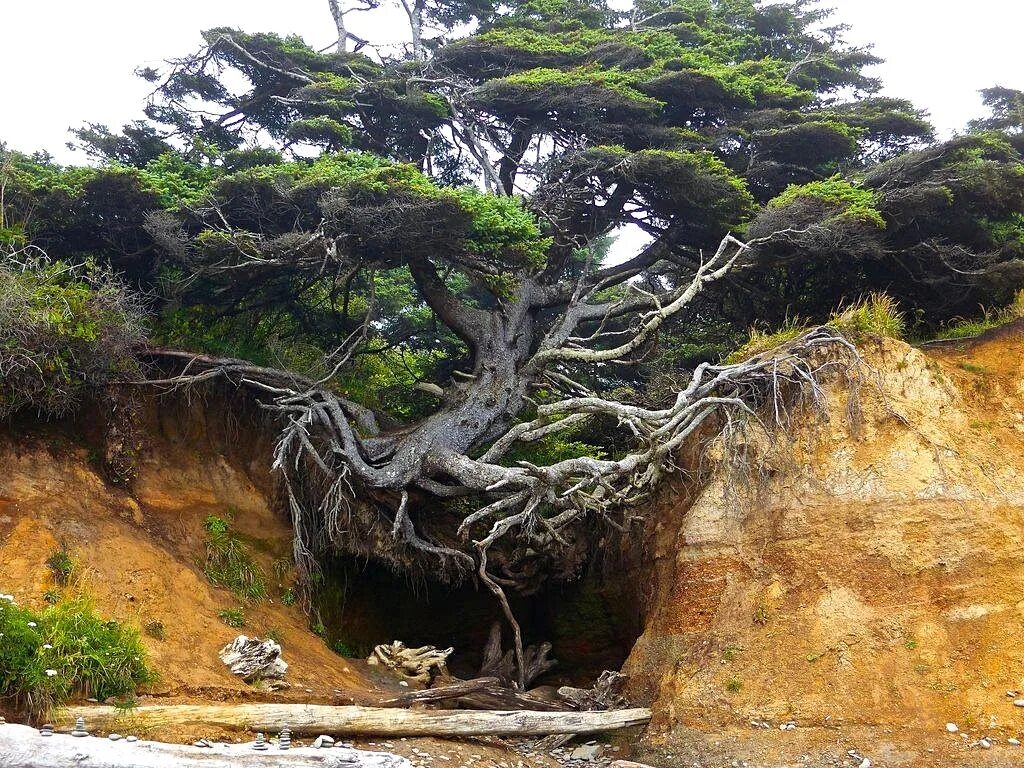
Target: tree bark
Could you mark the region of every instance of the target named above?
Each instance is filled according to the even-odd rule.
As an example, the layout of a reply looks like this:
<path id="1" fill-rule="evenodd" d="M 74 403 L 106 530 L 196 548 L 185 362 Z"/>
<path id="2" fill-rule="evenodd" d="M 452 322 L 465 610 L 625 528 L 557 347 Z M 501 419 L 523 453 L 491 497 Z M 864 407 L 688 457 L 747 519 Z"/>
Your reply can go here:
<path id="1" fill-rule="evenodd" d="M 87 727 L 103 730 L 123 729 L 129 726 L 141 728 L 182 727 L 236 729 L 274 733 L 286 724 L 296 734 L 366 735 L 460 737 L 495 735 L 541 736 L 551 734 L 587 734 L 647 724 L 652 716 L 649 709 L 634 709 L 600 712 L 480 711 L 411 710 L 361 707 L 290 704 L 244 704 L 240 705 L 146 705 L 127 712 L 113 707 L 71 707 L 64 711 L 65 723 L 73 723 L 76 717 L 84 717 Z"/>

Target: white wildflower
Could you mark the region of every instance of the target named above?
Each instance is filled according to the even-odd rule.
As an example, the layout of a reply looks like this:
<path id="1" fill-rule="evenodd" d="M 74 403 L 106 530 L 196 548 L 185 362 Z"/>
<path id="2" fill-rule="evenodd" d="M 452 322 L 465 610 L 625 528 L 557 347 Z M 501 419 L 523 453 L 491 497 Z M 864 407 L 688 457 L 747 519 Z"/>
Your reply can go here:
<path id="1" fill-rule="evenodd" d="M 53 677 L 57 675 L 58 673 L 56 670 L 52 669 L 47 669 L 46 671 L 45 669 L 45 674 L 49 677 Z"/>
<path id="2" fill-rule="evenodd" d="M 27 622 L 27 626 L 30 627 L 35 627 L 37 626 L 36 622 L 30 622 Z"/>

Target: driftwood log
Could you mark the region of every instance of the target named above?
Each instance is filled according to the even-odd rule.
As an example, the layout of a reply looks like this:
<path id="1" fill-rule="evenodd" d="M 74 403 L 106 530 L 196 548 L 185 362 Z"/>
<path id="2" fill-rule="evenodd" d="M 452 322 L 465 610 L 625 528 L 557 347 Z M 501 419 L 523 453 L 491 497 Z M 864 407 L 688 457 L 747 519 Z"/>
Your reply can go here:
<path id="1" fill-rule="evenodd" d="M 128 711 L 108 706 L 78 706 L 64 710 L 65 724 L 73 723 L 76 717 L 84 717 L 87 727 L 103 731 L 124 730 L 131 728 L 191 727 L 199 731 L 205 728 L 243 729 L 271 733 L 287 724 L 294 734 L 369 735 L 459 737 L 494 735 L 541 736 L 551 734 L 587 734 L 646 724 L 652 718 L 650 709 L 629 709 L 606 712 L 476 711 L 416 710 L 346 706 L 260 703 L 233 705 L 146 705 Z"/>
<path id="2" fill-rule="evenodd" d="M 573 708 L 562 701 L 553 701 L 506 687 L 502 680 L 496 677 L 485 677 L 412 692 L 379 702 L 380 707 L 408 707 L 420 704 L 444 704 L 465 709 L 488 710 L 567 711 Z"/>
<path id="3" fill-rule="evenodd" d="M 619 672 L 605 670 L 591 689 L 584 689 L 568 686 L 563 686 L 557 690 L 557 695 L 575 709 L 582 710 L 609 710 L 627 707 L 627 702 L 622 692 L 629 677 Z"/>
<path id="4" fill-rule="evenodd" d="M 480 677 L 497 677 L 506 685 L 521 684 L 527 688 L 539 677 L 557 665 L 557 660 L 548 657 L 552 649 L 551 643 L 547 642 L 526 647 L 523 651 L 523 669 L 521 675 L 515 649 L 503 652 L 502 637 L 502 624 L 496 620 L 491 626 L 488 640 L 483 651 L 483 659 L 479 673 Z"/>
<path id="5" fill-rule="evenodd" d="M 412 768 L 412 764 L 401 756 L 343 748 L 322 749 L 300 748 L 282 751 L 274 747 L 262 752 L 253 750 L 250 745 L 229 745 L 219 744 L 206 748 L 144 741 L 130 742 L 123 740 L 113 742 L 102 737 L 77 738 L 61 734 L 42 738 L 36 729 L 24 726 L 0 724 L 0 764 L 5 768 Z"/>
<path id="6" fill-rule="evenodd" d="M 446 660 L 453 652 L 453 648 L 439 650 L 434 646 L 425 646 L 418 648 L 408 648 L 402 641 L 395 641 L 390 644 L 377 645 L 367 660 L 367 664 L 383 666 L 410 680 L 428 685 L 434 677 L 446 675 Z"/>

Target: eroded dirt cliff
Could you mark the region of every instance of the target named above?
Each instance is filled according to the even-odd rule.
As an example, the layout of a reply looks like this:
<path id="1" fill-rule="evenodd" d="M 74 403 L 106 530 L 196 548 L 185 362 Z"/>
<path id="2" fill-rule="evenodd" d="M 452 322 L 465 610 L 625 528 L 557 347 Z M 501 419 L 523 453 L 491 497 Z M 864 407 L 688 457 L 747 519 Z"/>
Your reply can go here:
<path id="1" fill-rule="evenodd" d="M 843 384 L 831 386 L 828 423 L 811 418 L 801 423 L 791 441 L 760 447 L 764 473 L 756 477 L 718 473 L 693 501 L 662 503 L 652 535 L 653 583 L 646 626 L 627 663 L 636 693 L 653 701 L 655 719 L 645 739 L 660 755 L 734 755 L 758 765 L 800 764 L 800 754 L 827 764 L 859 764 L 847 751 L 872 758 L 876 765 L 1024 764 L 1024 752 L 1005 742 L 1024 732 L 1024 711 L 1007 692 L 1024 690 L 1024 326 L 1018 323 L 977 342 L 918 349 L 892 340 L 864 347 L 870 374 L 860 391 L 861 420 L 848 419 L 850 391 Z M 954 723 L 966 734 L 948 735 L 945 724 Z M 993 749 L 977 744 L 983 735 L 993 738 Z M 793 720 L 796 730 L 779 730 Z"/>

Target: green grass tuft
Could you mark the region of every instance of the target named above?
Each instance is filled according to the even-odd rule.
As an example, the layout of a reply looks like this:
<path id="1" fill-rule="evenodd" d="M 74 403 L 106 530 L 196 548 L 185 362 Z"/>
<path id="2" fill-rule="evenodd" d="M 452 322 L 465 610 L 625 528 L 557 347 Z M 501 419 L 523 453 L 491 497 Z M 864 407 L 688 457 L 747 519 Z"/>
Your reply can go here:
<path id="1" fill-rule="evenodd" d="M 211 582 L 229 589 L 240 599 L 255 600 L 264 599 L 267 595 L 265 580 L 262 571 L 252 558 L 243 542 L 233 533 L 229 524 L 222 518 L 212 515 L 207 517 L 204 525 L 206 532 L 206 560 L 204 566 L 204 571 Z"/>
<path id="2" fill-rule="evenodd" d="M 829 323 L 854 343 L 870 338 L 890 338 L 899 339 L 903 338 L 906 328 L 904 316 L 899 310 L 897 302 L 885 293 L 874 293 L 845 308 L 834 313 Z"/>
<path id="3" fill-rule="evenodd" d="M 155 681 L 156 676 L 150 667 L 138 631 L 114 621 L 105 621 L 96 614 L 93 604 L 85 597 L 47 607 L 40 615 L 6 601 L 0 601 L 0 700 L 33 717 L 45 717 L 74 697 L 94 697 L 101 700 L 111 697 L 133 696 L 138 687 Z"/>
<path id="4" fill-rule="evenodd" d="M 245 616 L 243 610 L 239 608 L 233 609 L 223 609 L 217 612 L 217 616 L 227 625 L 234 628 L 239 628 L 245 626 L 246 622 Z"/>
<path id="5" fill-rule="evenodd" d="M 725 359 L 726 364 L 734 364 L 742 362 L 755 356 L 767 353 L 798 337 L 808 329 L 808 325 L 796 317 L 786 321 L 782 328 L 772 332 L 765 332 L 755 327 L 750 329 L 748 340 L 738 349 Z"/>
<path id="6" fill-rule="evenodd" d="M 952 323 L 944 328 L 936 335 L 935 340 L 951 340 L 975 338 L 989 331 L 1024 317 L 1024 289 L 1017 292 L 1013 301 L 1006 307 L 997 311 L 985 310 L 983 316 L 977 319 L 962 319 Z"/>

